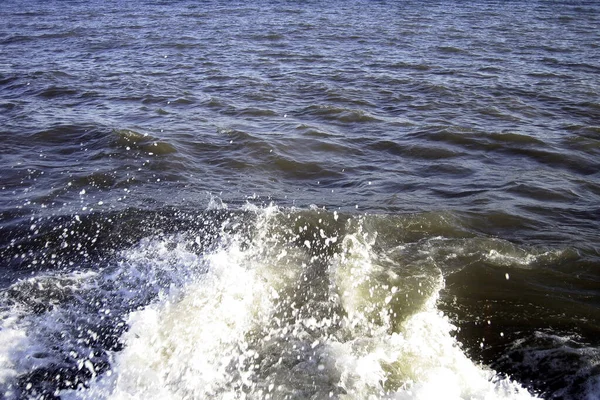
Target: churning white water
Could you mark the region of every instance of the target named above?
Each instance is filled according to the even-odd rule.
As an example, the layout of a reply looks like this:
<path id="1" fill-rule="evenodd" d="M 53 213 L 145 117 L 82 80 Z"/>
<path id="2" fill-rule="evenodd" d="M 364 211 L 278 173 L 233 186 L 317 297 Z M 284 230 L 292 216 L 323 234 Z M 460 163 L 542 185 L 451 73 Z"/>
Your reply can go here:
<path id="1" fill-rule="evenodd" d="M 315 222 L 303 224 L 300 216 L 287 215 L 275 207 L 260 211 L 252 238 L 248 240 L 237 234 L 225 235 L 220 246 L 198 260 L 181 247 L 171 248 L 163 261 L 167 264 L 176 260 L 202 264 L 201 271 L 180 286 L 174 285 L 160 293 L 157 300 L 144 308 L 130 313 L 127 319 L 130 328 L 123 336 L 124 350 L 112 354 L 110 369 L 95 377 L 88 389 L 62 391 L 61 397 L 67 399 L 312 399 L 331 398 L 356 399 L 526 399 L 532 396 L 518 385 L 469 360 L 452 336 L 453 326 L 436 307 L 436 300 L 444 280 L 433 262 L 406 273 L 401 266 L 389 267 L 386 254 L 378 254 L 374 246 L 374 234 L 364 231 L 361 226 L 342 237 L 331 236 Z M 281 230 L 281 219 L 295 219 L 298 232 Z M 144 259 L 145 251 L 137 253 L 137 264 L 157 262 Z M 302 233 L 313 230 L 313 240 L 303 240 Z M 334 246 L 336 251 L 326 252 L 326 248 Z M 312 251 L 321 245 L 319 254 Z M 391 251 L 403 251 L 399 246 Z"/>

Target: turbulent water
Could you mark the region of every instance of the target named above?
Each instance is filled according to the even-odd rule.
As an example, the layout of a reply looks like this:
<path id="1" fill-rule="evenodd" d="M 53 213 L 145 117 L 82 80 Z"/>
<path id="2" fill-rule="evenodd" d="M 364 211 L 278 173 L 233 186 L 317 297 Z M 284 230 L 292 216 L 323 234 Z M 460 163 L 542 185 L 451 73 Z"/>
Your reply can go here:
<path id="1" fill-rule="evenodd" d="M 600 4 L 582 1 L 261 1 L 254 2 L 180 1 L 5 1 L 0 2 L 0 327 L 0 398 L 18 399 L 599 399 L 600 389 Z"/>

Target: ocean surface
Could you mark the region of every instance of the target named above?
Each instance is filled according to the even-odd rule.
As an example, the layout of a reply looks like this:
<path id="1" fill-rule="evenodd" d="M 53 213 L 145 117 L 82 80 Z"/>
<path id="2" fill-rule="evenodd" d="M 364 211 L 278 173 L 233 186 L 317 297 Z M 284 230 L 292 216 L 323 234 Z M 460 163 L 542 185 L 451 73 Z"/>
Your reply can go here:
<path id="1" fill-rule="evenodd" d="M 600 3 L 593 1 L 211 1 L 67 1 L 0 0 L 0 399 L 482 399 L 600 399 Z"/>

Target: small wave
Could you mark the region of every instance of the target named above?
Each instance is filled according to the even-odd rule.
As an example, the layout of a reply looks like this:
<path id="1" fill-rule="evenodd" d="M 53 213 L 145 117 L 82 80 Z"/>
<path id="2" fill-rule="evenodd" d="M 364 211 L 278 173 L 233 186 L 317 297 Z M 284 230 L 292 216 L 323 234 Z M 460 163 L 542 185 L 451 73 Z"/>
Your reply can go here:
<path id="1" fill-rule="evenodd" d="M 399 62 L 393 64 L 389 67 L 396 69 L 405 69 L 421 71 L 428 71 L 432 69 L 432 67 L 433 66 L 422 63 Z"/>
<path id="2" fill-rule="evenodd" d="M 600 163 L 594 158 L 590 158 L 586 155 L 569 152 L 559 152 L 552 150 L 547 150 L 532 148 L 509 148 L 505 149 L 501 149 L 502 153 L 524 156 L 537 162 L 551 167 L 571 170 L 583 175 L 591 175 L 596 173 L 600 167 Z"/>
<path id="3" fill-rule="evenodd" d="M 513 132 L 504 132 L 500 133 L 492 133 L 489 135 L 493 140 L 504 143 L 509 144 L 526 144 L 546 146 L 543 141 L 531 136 L 519 133 Z"/>
<path id="4" fill-rule="evenodd" d="M 326 128 L 320 126 L 305 124 L 299 124 L 295 129 L 303 134 L 308 136 L 322 138 L 339 137 L 343 137 L 343 135 L 335 131 L 330 127 Z"/>
<path id="5" fill-rule="evenodd" d="M 279 41 L 284 40 L 285 36 L 279 33 L 275 32 L 268 32 L 270 33 L 265 33 L 251 36 L 250 39 L 260 41 Z"/>
<path id="6" fill-rule="evenodd" d="M 436 188 L 431 190 L 437 194 L 444 198 L 450 199 L 461 198 L 469 197 L 480 198 L 489 191 L 485 189 L 477 190 L 456 190 L 448 189 Z"/>
<path id="7" fill-rule="evenodd" d="M 16 103 L 12 102 L 4 102 L 0 103 L 0 108 L 4 109 L 6 111 L 12 111 L 18 108 L 18 106 Z"/>
<path id="8" fill-rule="evenodd" d="M 478 110 L 478 112 L 487 117 L 492 117 L 507 121 L 509 121 L 517 123 L 521 121 L 521 119 L 515 115 L 505 110 L 503 110 L 495 106 L 489 106 L 487 107 L 483 107 Z"/>
<path id="9" fill-rule="evenodd" d="M 116 138 L 116 145 L 128 149 L 134 148 L 145 152 L 160 155 L 165 155 L 177 152 L 176 148 L 171 144 L 160 140 L 148 134 L 144 134 L 128 129 L 116 129 L 112 131 Z"/>
<path id="10" fill-rule="evenodd" d="M 241 116 L 256 117 L 270 117 L 277 116 L 280 114 L 272 110 L 253 107 L 249 107 L 238 111 L 237 115 Z"/>
<path id="11" fill-rule="evenodd" d="M 455 54 L 468 53 L 463 49 L 452 46 L 439 46 L 438 45 L 437 50 L 442 53 L 453 54 Z"/>
<path id="12" fill-rule="evenodd" d="M 329 121 L 336 121 L 344 123 L 378 122 L 378 118 L 362 110 L 350 109 L 330 106 L 312 105 L 299 112 L 300 115 L 308 115 L 322 118 Z"/>
<path id="13" fill-rule="evenodd" d="M 411 134 L 410 136 L 418 139 L 422 139 L 431 141 L 444 142 L 466 148 L 475 148 L 482 145 L 480 132 L 475 131 L 471 129 L 451 128 L 447 126 L 431 126 Z"/>
<path id="14" fill-rule="evenodd" d="M 60 97 L 69 97 L 74 96 L 78 94 L 77 90 L 73 88 L 58 86 L 51 86 L 38 92 L 37 95 L 43 98 L 48 99 L 54 99 Z"/>
<path id="15" fill-rule="evenodd" d="M 459 165 L 451 163 L 441 162 L 434 165 L 425 166 L 419 170 L 424 176 L 434 176 L 447 175 L 450 177 L 459 178 L 463 178 L 467 177 L 476 173 L 476 170 L 465 165 Z M 465 189 L 457 189 L 450 192 L 455 193 L 463 193 L 475 194 L 483 189 L 463 190 Z"/>
<path id="16" fill-rule="evenodd" d="M 172 104 L 177 105 L 190 105 L 195 104 L 197 100 L 192 96 L 188 96 L 186 97 L 182 97 L 178 98 L 171 102 Z"/>
<path id="17" fill-rule="evenodd" d="M 582 151 L 591 155 L 597 155 L 600 151 L 600 135 L 598 135 L 598 139 L 590 137 L 583 136 L 579 136 L 569 137 L 564 140 L 566 146 L 578 151 Z M 600 132 L 600 128 L 598 128 L 599 133 Z M 590 131 L 594 131 L 590 129 Z"/>
<path id="18" fill-rule="evenodd" d="M 68 184 L 68 188 L 75 190 L 88 189 L 92 188 L 101 189 L 108 189 L 114 187 L 118 181 L 115 171 L 97 171 L 87 174 L 75 174 Z"/>
<path id="19" fill-rule="evenodd" d="M 278 169 L 276 170 L 286 174 L 292 174 L 297 179 L 311 180 L 329 178 L 338 178 L 342 176 L 338 169 L 332 169 L 321 163 L 291 159 L 291 158 L 280 155 L 276 155 L 272 161 L 272 165 Z"/>
<path id="20" fill-rule="evenodd" d="M 374 150 L 387 152 L 396 155 L 404 157 L 424 159 L 445 159 L 458 157 L 462 155 L 462 154 L 451 149 L 431 146 L 425 146 L 417 144 L 407 143 L 403 143 L 388 141 L 379 141 L 369 146 L 369 147 Z"/>
<path id="21" fill-rule="evenodd" d="M 533 185 L 535 184 L 516 183 L 512 182 L 510 186 L 506 188 L 507 191 L 518 195 L 543 202 L 571 202 L 576 201 L 579 197 L 577 194 L 571 191 L 560 188 L 550 187 L 544 187 L 545 185 L 541 184 Z"/>
<path id="22" fill-rule="evenodd" d="M 100 126 L 81 123 L 79 124 L 56 124 L 45 129 L 34 133 L 30 135 L 31 143 L 40 144 L 46 146 L 55 146 L 57 150 L 66 154 L 80 148 L 82 143 L 86 143 L 88 148 L 99 149 L 106 147 L 105 132 Z"/>
<path id="23" fill-rule="evenodd" d="M 164 96 L 146 95 L 146 96 L 142 98 L 141 103 L 145 105 L 152 104 L 167 104 L 167 103 L 170 99 Z"/>
<path id="24" fill-rule="evenodd" d="M 36 40 L 35 36 L 24 35 L 20 34 L 16 34 L 9 36 L 0 40 L 0 44 L 5 45 L 17 44 L 22 43 L 30 42 Z"/>

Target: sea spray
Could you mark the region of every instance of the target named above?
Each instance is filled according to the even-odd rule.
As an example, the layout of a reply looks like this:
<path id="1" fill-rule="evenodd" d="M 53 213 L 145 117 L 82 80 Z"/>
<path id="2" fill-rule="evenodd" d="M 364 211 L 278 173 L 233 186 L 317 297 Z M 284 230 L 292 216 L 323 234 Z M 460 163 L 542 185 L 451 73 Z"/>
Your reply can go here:
<path id="1" fill-rule="evenodd" d="M 435 305 L 444 282 L 440 270 L 431 258 L 403 261 L 403 245 L 381 248 L 376 231 L 365 231 L 363 218 L 336 219 L 327 211 L 295 212 L 272 207 L 257 211 L 251 235 L 225 234 L 219 247 L 203 256 L 205 271 L 178 287 L 174 287 L 156 302 L 128 316 L 129 331 L 122 336 L 124 349 L 113 354 L 111 370 L 93 381 L 89 389 L 62 392 L 64 398 L 171 399 L 191 398 L 252 399 L 268 398 L 277 399 L 333 398 L 355 399 L 374 398 L 429 399 L 435 398 L 518 399 L 532 398 L 529 393 L 517 385 L 470 361 L 452 336 L 453 326 Z"/>

